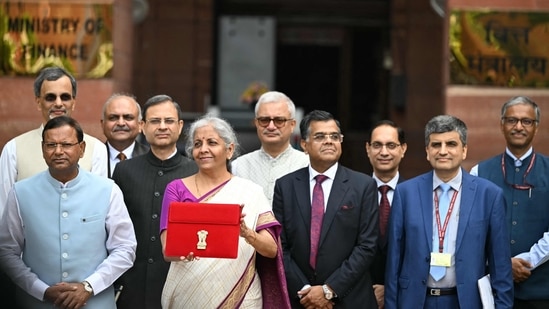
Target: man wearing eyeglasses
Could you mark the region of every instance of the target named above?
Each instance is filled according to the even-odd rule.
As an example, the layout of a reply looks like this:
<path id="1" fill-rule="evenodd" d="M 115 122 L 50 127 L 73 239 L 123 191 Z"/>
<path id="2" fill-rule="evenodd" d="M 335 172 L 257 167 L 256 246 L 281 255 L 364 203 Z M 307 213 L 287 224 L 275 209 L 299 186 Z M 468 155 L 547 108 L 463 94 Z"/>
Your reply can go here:
<path id="1" fill-rule="evenodd" d="M 84 154 L 87 145 L 84 140 L 82 128 L 74 119 L 60 115 L 49 120 L 44 126 L 40 151 L 48 169 L 15 184 L 9 194 L 5 212 L 0 223 L 0 265 L 18 286 L 16 294 L 18 305 L 22 308 L 44 309 L 49 308 L 65 308 L 116 309 L 113 283 L 118 277 L 133 265 L 137 245 L 133 226 L 124 202 L 121 190 L 113 181 L 81 169 L 78 163 Z M 14 308 L 3 299 L 3 308 Z"/>
<path id="2" fill-rule="evenodd" d="M 6 200 L 7 194 L 15 182 L 29 177 L 48 168 L 41 155 L 41 133 L 44 125 L 49 119 L 63 115 L 70 116 L 76 105 L 77 83 L 73 76 L 63 69 L 58 67 L 49 67 L 41 70 L 34 83 L 35 102 L 43 117 L 43 123 L 39 128 L 20 135 L 7 142 L 2 151 L 0 158 L 0 210 L 3 209 Z M 84 138 L 87 145 L 83 158 L 78 162 L 81 168 L 101 176 L 107 176 L 107 169 L 106 150 L 102 142 L 96 138 L 85 134 Z"/>
<path id="3" fill-rule="evenodd" d="M 123 286 L 117 304 L 117 309 L 132 309 L 136 308 L 161 309 L 161 295 L 168 271 L 170 263 L 164 260 L 160 239 L 160 218 L 163 198 L 166 186 L 171 181 L 177 178 L 184 178 L 197 172 L 197 167 L 194 162 L 179 153 L 176 144 L 182 131 L 184 123 L 180 106 L 169 95 L 157 95 L 152 97 L 143 105 L 140 125 L 150 148 L 147 153 L 118 163 L 111 178 L 120 186 L 124 195 L 124 199 L 134 225 L 138 245 L 136 259 L 133 267 L 124 274 L 117 282 L 117 286 Z"/>
<path id="4" fill-rule="evenodd" d="M 371 269 L 374 282 L 374 291 L 379 309 L 384 309 L 384 284 L 385 268 L 387 253 L 386 228 L 390 211 L 390 205 L 392 201 L 394 190 L 398 184 L 404 180 L 399 173 L 399 165 L 407 150 L 407 146 L 403 129 L 399 127 L 392 120 L 382 120 L 375 124 L 372 129 L 368 140 L 365 146 L 368 157 L 373 169 L 373 177 L 377 184 L 378 190 L 378 199 L 380 207 L 380 236 L 378 239 L 378 249 L 375 260 Z"/>
<path id="5" fill-rule="evenodd" d="M 405 181 L 397 185 L 393 198 L 387 234 L 388 247 L 385 280 L 385 309 L 405 308 L 444 309 L 483 309 L 477 281 L 490 273 L 496 309 L 510 309 L 512 305 L 513 289 L 510 255 L 506 226 L 504 221 L 505 213 L 503 191 L 488 180 L 472 176 L 465 172 L 461 166 L 467 155 L 467 127 L 463 121 L 451 115 L 434 116 L 426 125 L 424 132 L 426 157 L 432 167 L 431 171 Z"/>
<path id="6" fill-rule="evenodd" d="M 301 138 L 301 146 L 309 156 L 310 162 L 309 166 L 297 170 L 278 179 L 275 184 L 273 202 L 273 211 L 282 228 L 281 237 L 287 285 L 292 308 L 373 308 L 377 306 L 372 286 L 373 284 L 370 269 L 377 248 L 378 228 L 378 207 L 376 182 L 370 176 L 348 169 L 338 163 L 342 150 L 343 135 L 338 121 L 329 112 L 315 110 L 305 115 L 300 124 Z"/>
<path id="7" fill-rule="evenodd" d="M 524 96 L 518 96 L 511 99 L 502 105 L 500 128 L 506 141 L 506 147 L 505 152 L 481 162 L 471 170 L 471 174 L 486 178 L 500 186 L 504 191 L 506 202 L 506 220 L 510 234 L 513 274 L 515 285 L 515 295 L 514 308 L 518 309 L 529 308 L 549 308 L 549 263 L 538 266 L 535 270 L 531 270 L 549 250 L 548 241 L 543 242 L 544 232 L 548 232 L 549 222 L 549 158 L 534 151 L 532 144 L 539 127 L 540 117 L 540 110 L 537 104 L 529 98 Z M 539 242 L 540 246 L 533 246 Z"/>
<path id="8" fill-rule="evenodd" d="M 0 156 L 0 219 L 6 203 L 8 194 L 15 182 L 27 178 L 47 169 L 47 165 L 42 157 L 41 146 L 41 133 L 44 125 L 49 119 L 63 115 L 70 116 L 74 110 L 76 102 L 77 84 L 73 76 L 63 69 L 58 67 L 49 67 L 41 70 L 34 82 L 34 90 L 36 106 L 43 116 L 43 123 L 40 127 L 17 136 L 6 143 Z M 85 153 L 79 161 L 80 168 L 101 176 L 107 176 L 107 154 L 104 144 L 96 138 L 84 133 L 84 139 L 87 145 Z M 8 291 L 4 300 L 12 296 L 8 289 L 0 289 L 1 291 Z"/>
<path id="9" fill-rule="evenodd" d="M 301 151 L 294 149 L 291 145 L 290 140 L 296 124 L 296 109 L 294 104 L 291 99 L 281 92 L 271 91 L 263 94 L 259 99 L 255 107 L 255 118 L 254 123 L 256 127 L 258 137 L 261 143 L 261 148 L 237 158 L 231 164 L 233 174 L 245 178 L 249 179 L 262 186 L 265 194 L 271 203 L 272 199 L 275 180 L 286 174 L 308 165 L 309 161 L 308 156 Z"/>

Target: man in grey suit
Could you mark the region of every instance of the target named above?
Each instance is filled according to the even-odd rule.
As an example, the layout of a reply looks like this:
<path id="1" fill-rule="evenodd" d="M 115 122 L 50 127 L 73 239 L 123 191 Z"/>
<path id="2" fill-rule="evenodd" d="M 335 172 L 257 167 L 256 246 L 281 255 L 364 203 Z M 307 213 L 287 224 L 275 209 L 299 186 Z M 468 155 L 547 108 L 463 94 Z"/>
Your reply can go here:
<path id="1" fill-rule="evenodd" d="M 328 112 L 315 110 L 306 115 L 300 123 L 301 137 L 301 146 L 310 157 L 310 165 L 282 177 L 276 181 L 273 200 L 273 210 L 277 219 L 283 227 L 281 235 L 285 271 L 292 308 L 373 308 L 377 307 L 373 291 L 370 267 L 375 257 L 378 234 L 378 207 L 376 182 L 369 176 L 341 166 L 338 162 L 342 152 L 341 144 L 343 140 L 339 122 Z"/>
<path id="2" fill-rule="evenodd" d="M 483 309 L 478 288 L 478 280 L 489 273 L 495 300 L 495 308 L 511 308 L 513 303 L 513 287 L 509 240 L 505 219 L 505 203 L 502 189 L 491 182 L 469 174 L 460 167 L 467 154 L 467 127 L 461 120 L 449 115 L 440 115 L 430 120 L 425 127 L 425 142 L 427 158 L 434 170 L 398 184 L 394 194 L 388 230 L 388 249 L 385 282 L 385 309 L 405 308 L 456 309 L 460 308 Z"/>
<path id="3" fill-rule="evenodd" d="M 108 176 L 111 177 L 118 162 L 144 154 L 149 151 L 149 147 L 140 143 L 135 139 L 141 132 L 140 122 L 142 118 L 141 115 L 141 107 L 133 95 L 121 93 L 117 93 L 109 97 L 103 106 L 101 123 L 103 132 L 107 139 L 106 144 L 108 155 Z"/>

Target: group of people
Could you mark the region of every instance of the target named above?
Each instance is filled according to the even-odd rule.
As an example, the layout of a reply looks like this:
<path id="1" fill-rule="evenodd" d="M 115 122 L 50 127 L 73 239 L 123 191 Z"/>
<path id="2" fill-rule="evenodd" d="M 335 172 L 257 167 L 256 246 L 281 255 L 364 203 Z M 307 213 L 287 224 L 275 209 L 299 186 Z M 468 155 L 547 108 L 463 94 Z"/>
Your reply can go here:
<path id="1" fill-rule="evenodd" d="M 76 103 L 77 86 L 74 78 L 60 67 L 42 69 L 34 83 L 35 100 L 45 120 L 39 128 L 9 140 L 0 156 L 0 259 L 3 303 L 19 308 L 221 308 L 483 308 L 477 281 L 489 274 L 495 308 L 549 308 L 549 264 L 541 263 L 549 254 L 548 157 L 533 151 L 532 143 L 540 122 L 539 106 L 528 97 L 516 97 L 502 105 L 501 128 L 507 143 L 506 151 L 466 171 L 461 165 L 467 154 L 467 126 L 455 116 L 442 115 L 432 118 L 425 126 L 425 151 L 433 170 L 405 181 L 398 170 L 407 148 L 404 131 L 389 119 L 373 125 L 364 147 L 374 171 L 370 176 L 339 164 L 344 136 L 339 121 L 329 112 L 317 110 L 307 113 L 298 125 L 294 103 L 283 92 L 264 92 L 255 106 L 255 125 L 261 148 L 241 156 L 236 132 L 226 120 L 208 113 L 193 122 L 186 133 L 184 155 L 176 148 L 184 127 L 180 105 L 167 95 L 154 95 L 141 106 L 131 94 L 114 93 L 103 105 L 101 123 L 107 142 L 86 135 L 76 120 L 70 117 Z M 237 259 L 201 258 L 198 251 L 179 256 L 165 255 L 169 209 L 173 202 L 242 204 Z M 294 149 L 289 140 L 297 124 L 301 132 L 300 150 Z"/>

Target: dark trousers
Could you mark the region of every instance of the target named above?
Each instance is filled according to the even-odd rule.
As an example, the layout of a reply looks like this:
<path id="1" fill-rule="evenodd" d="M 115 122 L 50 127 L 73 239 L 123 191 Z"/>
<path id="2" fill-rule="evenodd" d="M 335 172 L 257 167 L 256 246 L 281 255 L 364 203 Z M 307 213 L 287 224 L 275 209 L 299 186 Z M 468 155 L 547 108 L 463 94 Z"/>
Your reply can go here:
<path id="1" fill-rule="evenodd" d="M 424 309 L 460 309 L 459 302 L 456 294 L 452 295 L 438 296 L 427 296 L 426 299 L 424 306 Z"/>
<path id="2" fill-rule="evenodd" d="M 549 308 L 549 300 L 523 300 L 515 298 L 514 300 L 514 304 L 513 309 L 545 309 Z"/>
<path id="3" fill-rule="evenodd" d="M 5 308 L 11 308 L 15 309 L 19 308 L 16 303 L 16 286 L 6 274 L 2 271 L 0 271 L 0 307 Z"/>

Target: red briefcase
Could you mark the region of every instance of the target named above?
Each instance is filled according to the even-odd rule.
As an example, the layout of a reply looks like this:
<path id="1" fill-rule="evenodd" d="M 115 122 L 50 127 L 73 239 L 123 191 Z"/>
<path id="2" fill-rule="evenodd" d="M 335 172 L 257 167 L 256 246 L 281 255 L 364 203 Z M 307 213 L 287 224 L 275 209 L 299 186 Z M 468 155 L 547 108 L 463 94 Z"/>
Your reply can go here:
<path id="1" fill-rule="evenodd" d="M 241 205 L 235 204 L 221 204 L 186 202 L 172 202 L 169 207 L 167 232 L 165 252 L 165 256 L 186 256 L 192 251 L 196 257 L 232 258 L 237 258 L 240 226 Z"/>

